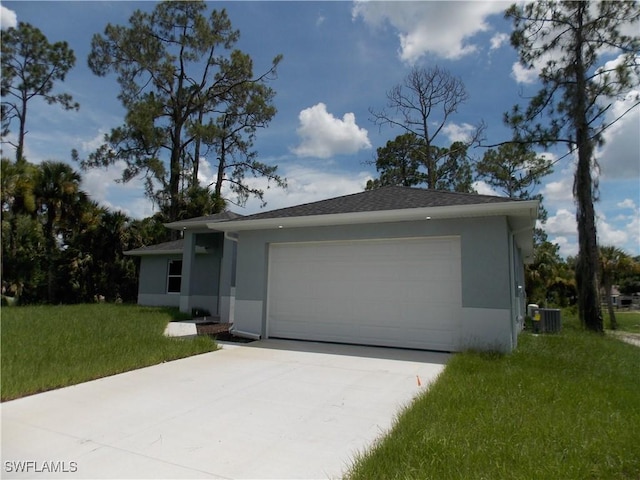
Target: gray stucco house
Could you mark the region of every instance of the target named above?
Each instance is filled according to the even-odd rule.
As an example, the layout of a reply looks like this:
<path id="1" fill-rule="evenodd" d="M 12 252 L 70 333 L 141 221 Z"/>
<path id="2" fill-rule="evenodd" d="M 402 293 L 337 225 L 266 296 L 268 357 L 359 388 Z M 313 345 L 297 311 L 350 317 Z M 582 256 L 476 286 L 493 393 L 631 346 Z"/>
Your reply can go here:
<path id="1" fill-rule="evenodd" d="M 182 250 L 182 280 L 178 303 L 183 310 L 205 305 L 210 295 L 209 311 L 219 313 L 222 320 L 232 322 L 236 334 L 260 338 L 272 337 L 450 351 L 473 349 L 513 350 L 525 315 L 524 264 L 533 258 L 533 236 L 539 201 L 524 201 L 500 197 L 399 187 L 387 187 L 322 201 L 240 217 L 229 213 L 169 224 L 168 228 L 182 228 L 185 234 Z M 162 269 L 157 264 L 152 272 L 144 266 L 155 254 L 145 254 L 142 259 L 139 303 L 161 299 L 154 293 L 156 286 L 171 284 L 171 268 L 165 254 Z M 139 249 L 128 254 L 144 254 Z"/>

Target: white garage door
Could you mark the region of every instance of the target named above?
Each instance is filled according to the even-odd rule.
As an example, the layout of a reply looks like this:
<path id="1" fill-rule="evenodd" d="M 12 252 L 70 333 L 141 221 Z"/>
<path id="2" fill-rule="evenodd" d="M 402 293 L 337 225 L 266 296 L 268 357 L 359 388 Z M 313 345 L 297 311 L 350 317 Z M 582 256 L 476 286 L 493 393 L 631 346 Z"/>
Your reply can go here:
<path id="1" fill-rule="evenodd" d="M 421 238 L 353 241 L 289 243 L 271 244 L 269 251 L 269 268 L 267 330 L 270 337 L 313 340 L 440 350 L 455 350 L 461 312 L 461 262 L 459 237 L 419 237 Z"/>

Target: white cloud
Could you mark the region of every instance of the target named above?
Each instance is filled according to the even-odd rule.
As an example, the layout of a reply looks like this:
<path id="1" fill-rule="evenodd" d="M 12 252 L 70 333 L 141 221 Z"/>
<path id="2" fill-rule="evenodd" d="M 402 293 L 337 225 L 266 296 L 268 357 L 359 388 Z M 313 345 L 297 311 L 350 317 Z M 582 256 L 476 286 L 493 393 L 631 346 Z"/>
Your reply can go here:
<path id="1" fill-rule="evenodd" d="M 640 209 L 637 209 L 634 214 L 626 225 L 626 230 L 629 236 L 629 241 L 628 245 L 631 247 L 627 251 L 630 255 L 635 256 L 640 255 Z"/>
<path id="2" fill-rule="evenodd" d="M 498 196 L 502 196 L 502 195 L 485 182 L 483 181 L 477 181 L 472 184 L 472 186 L 477 193 L 483 195 Z"/>
<path id="3" fill-rule="evenodd" d="M 144 188 L 142 178 L 136 178 L 126 183 L 115 182 L 122 178 L 122 172 L 126 166 L 125 161 L 119 161 L 107 169 L 95 168 L 82 172 L 82 189 L 89 194 L 90 198 L 112 211 L 120 211 L 134 218 L 144 218 L 153 215 L 154 211 L 151 201 L 143 196 Z"/>
<path id="4" fill-rule="evenodd" d="M 516 81 L 518 83 L 530 84 L 535 83 L 538 77 L 538 70 L 534 68 L 528 69 L 518 62 L 515 62 L 512 67 L 512 71 L 511 75 Z"/>
<path id="5" fill-rule="evenodd" d="M 101 130 L 92 139 L 85 141 L 81 141 L 81 147 L 84 152 L 95 152 L 99 147 L 105 143 L 105 131 Z"/>
<path id="6" fill-rule="evenodd" d="M 550 239 L 551 242 L 557 244 L 559 247 L 559 254 L 563 257 L 573 256 L 575 257 L 578 253 L 579 249 L 577 244 L 575 241 L 571 241 L 564 236 L 559 236 L 554 238 Z"/>
<path id="7" fill-rule="evenodd" d="M 498 49 L 507 42 L 508 42 L 510 38 L 508 34 L 504 33 L 497 33 L 491 38 L 490 43 L 490 50 L 493 50 Z"/>
<path id="8" fill-rule="evenodd" d="M 291 150 L 299 157 L 329 158 L 335 155 L 344 154 L 353 154 L 362 149 L 368 149 L 372 147 L 368 137 L 368 133 L 366 129 L 358 127 L 353 113 L 345 113 L 342 119 L 338 119 L 328 112 L 325 103 L 319 103 L 311 107 L 303 110 L 299 114 L 300 125 L 296 131 L 301 140 L 301 144 Z"/>
<path id="9" fill-rule="evenodd" d="M 628 242 L 629 238 L 627 232 L 619 229 L 617 229 L 608 223 L 604 214 L 600 213 L 596 218 L 596 226 L 598 237 L 598 245 L 612 245 L 620 247 L 624 246 Z"/>
<path id="10" fill-rule="evenodd" d="M 602 177 L 606 179 L 640 179 L 640 143 L 639 139 L 640 125 L 640 105 L 636 107 L 621 118 L 604 132 L 605 145 L 597 150 L 596 154 L 601 168 Z M 640 89 L 628 93 L 624 99 L 614 100 L 605 120 L 608 124 L 618 118 L 637 102 L 640 95 Z"/>
<path id="11" fill-rule="evenodd" d="M 575 213 L 565 209 L 559 209 L 554 216 L 549 216 L 544 227 L 546 232 L 551 235 L 575 235 L 577 232 Z"/>
<path id="12" fill-rule="evenodd" d="M 505 3 L 500 1 L 464 2 L 368 2 L 356 1 L 352 13 L 354 19 L 362 18 L 365 23 L 373 27 L 381 27 L 388 23 L 397 30 L 400 43 L 400 59 L 412 64 L 428 52 L 447 59 L 457 59 L 477 51 L 477 46 L 469 41 L 475 34 L 491 29 L 485 19 L 490 15 L 503 13 L 506 7 Z"/>
<path id="13" fill-rule="evenodd" d="M 463 123 L 459 125 L 454 123 L 449 123 L 444 126 L 442 131 L 448 137 L 450 142 L 457 142 L 455 141 L 467 142 L 471 139 L 473 134 L 478 129 L 472 125 L 467 123 Z"/>
<path id="14" fill-rule="evenodd" d="M 622 208 L 634 209 L 635 211 L 636 206 L 635 202 L 631 199 L 627 198 L 622 201 L 616 204 L 617 207 Z"/>
<path id="15" fill-rule="evenodd" d="M 567 175 L 559 180 L 547 183 L 542 187 L 541 192 L 543 196 L 543 200 L 545 203 L 566 202 L 573 202 L 573 175 Z"/>
<path id="16" fill-rule="evenodd" d="M 197 176 L 199 181 L 202 186 L 208 186 L 216 181 L 217 171 L 215 175 L 214 174 L 212 167 L 208 160 L 204 157 L 200 157 L 199 167 Z"/>
<path id="17" fill-rule="evenodd" d="M 18 22 L 17 20 L 17 16 L 15 12 L 1 5 L 0 6 L 0 29 L 5 30 L 9 28 L 13 28 L 17 27 Z"/>
<path id="18" fill-rule="evenodd" d="M 365 171 L 357 173 L 332 170 L 330 171 L 324 169 L 302 165 L 290 165 L 282 168 L 282 175 L 287 178 L 288 189 L 272 188 L 268 189 L 266 178 L 256 178 L 246 179 L 249 185 L 263 189 L 265 193 L 264 199 L 267 203 L 266 210 L 272 210 L 341 196 L 363 191 L 368 180 L 373 178 L 370 172 Z M 244 215 L 255 213 L 261 210 L 259 201 L 255 199 L 250 199 L 244 209 L 232 206 L 229 208 Z"/>

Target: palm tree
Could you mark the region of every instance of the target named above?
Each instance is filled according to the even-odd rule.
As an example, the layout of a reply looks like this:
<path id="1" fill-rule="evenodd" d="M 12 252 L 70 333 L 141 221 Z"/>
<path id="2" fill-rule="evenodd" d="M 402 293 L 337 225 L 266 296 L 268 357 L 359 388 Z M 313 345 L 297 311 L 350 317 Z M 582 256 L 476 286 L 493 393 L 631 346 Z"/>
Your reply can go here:
<path id="1" fill-rule="evenodd" d="M 613 284 L 620 275 L 631 268 L 633 264 L 633 259 L 622 250 L 614 246 L 601 246 L 599 250 L 600 268 L 600 273 L 601 285 L 604 290 L 610 319 L 610 325 L 612 330 L 616 330 L 618 325 L 616 320 L 615 313 L 613 306 L 612 295 Z"/>
<path id="2" fill-rule="evenodd" d="M 58 251 L 59 235 L 64 233 L 65 228 L 73 218 L 79 218 L 81 210 L 87 201 L 87 195 L 80 190 L 81 176 L 69 165 L 63 162 L 48 161 L 41 163 L 35 189 L 38 210 L 44 217 L 43 229 L 46 241 L 46 250 L 48 258 L 48 298 L 50 302 L 54 302 L 55 265 Z"/>

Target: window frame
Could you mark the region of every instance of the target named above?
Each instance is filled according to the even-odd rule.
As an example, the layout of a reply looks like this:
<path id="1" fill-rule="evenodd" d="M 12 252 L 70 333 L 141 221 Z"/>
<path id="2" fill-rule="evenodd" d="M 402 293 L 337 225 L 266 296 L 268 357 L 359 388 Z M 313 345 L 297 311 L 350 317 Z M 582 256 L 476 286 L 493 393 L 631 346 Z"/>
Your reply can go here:
<path id="1" fill-rule="evenodd" d="M 167 269 L 166 294 L 180 294 L 181 290 L 182 270 L 182 260 L 174 259 L 167 261 Z M 175 272 L 175 267 L 172 274 L 172 264 L 179 264 L 179 272 L 177 275 Z M 176 279 L 178 280 L 177 290 L 172 290 L 171 288 Z"/>

